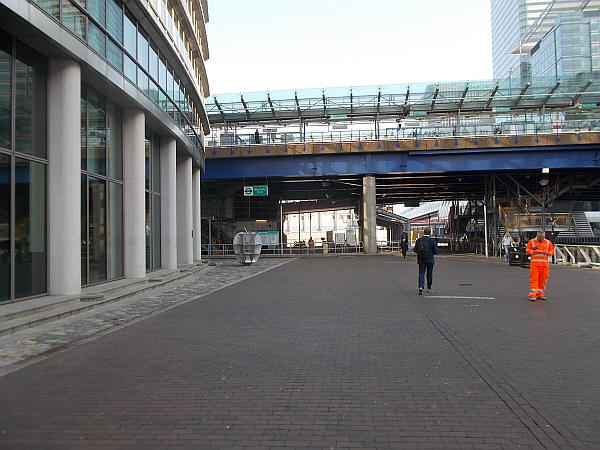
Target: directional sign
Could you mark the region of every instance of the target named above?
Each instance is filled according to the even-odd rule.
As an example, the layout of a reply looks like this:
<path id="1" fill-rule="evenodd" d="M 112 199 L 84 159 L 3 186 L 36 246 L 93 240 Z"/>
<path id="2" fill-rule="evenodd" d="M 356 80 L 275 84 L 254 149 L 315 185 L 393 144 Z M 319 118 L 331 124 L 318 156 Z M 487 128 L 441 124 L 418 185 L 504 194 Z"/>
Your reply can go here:
<path id="1" fill-rule="evenodd" d="M 498 107 L 493 107 L 492 109 L 494 113 L 506 112 L 510 112 L 510 107 L 508 106 L 496 106 Z"/>
<path id="2" fill-rule="evenodd" d="M 245 186 L 243 190 L 244 194 L 244 196 L 268 196 L 268 186 Z"/>
<path id="3" fill-rule="evenodd" d="M 427 115 L 427 111 L 419 110 L 412 110 L 410 114 L 412 116 L 425 116 Z"/>
<path id="4" fill-rule="evenodd" d="M 582 109 L 594 109 L 598 107 L 597 103 L 582 103 L 581 105 Z"/>

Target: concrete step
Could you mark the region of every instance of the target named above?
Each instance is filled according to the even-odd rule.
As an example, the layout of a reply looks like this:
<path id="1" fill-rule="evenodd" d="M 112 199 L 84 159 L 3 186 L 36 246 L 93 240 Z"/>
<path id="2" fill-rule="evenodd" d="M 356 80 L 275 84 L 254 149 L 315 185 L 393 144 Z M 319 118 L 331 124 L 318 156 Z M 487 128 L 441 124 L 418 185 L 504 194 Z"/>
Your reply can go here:
<path id="1" fill-rule="evenodd" d="M 72 297 L 42 297 L 30 300 L 26 300 L 12 304 L 12 308 L 0 308 L 0 336 L 14 333 L 21 330 L 50 322 L 91 310 L 100 306 L 119 301 L 166 285 L 184 279 L 197 273 L 209 269 L 208 264 L 199 264 L 184 267 L 183 270 L 158 272 L 144 279 L 136 280 L 121 280 L 86 288 L 81 296 Z"/>
<path id="2" fill-rule="evenodd" d="M 28 302 L 25 307 L 19 304 L 13 304 L 3 305 L 0 309 L 0 323 L 17 318 L 29 315 L 47 311 L 64 306 L 66 304 L 75 301 L 79 301 L 79 297 L 69 296 L 52 297 L 47 296 L 38 298 L 39 299 L 26 300 L 23 302 Z"/>

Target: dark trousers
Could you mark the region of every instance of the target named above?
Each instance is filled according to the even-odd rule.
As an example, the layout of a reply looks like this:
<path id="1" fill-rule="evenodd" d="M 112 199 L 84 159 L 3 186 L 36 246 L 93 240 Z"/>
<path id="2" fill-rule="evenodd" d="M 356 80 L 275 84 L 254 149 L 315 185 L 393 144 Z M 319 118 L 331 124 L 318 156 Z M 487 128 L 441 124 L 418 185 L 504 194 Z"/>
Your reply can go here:
<path id="1" fill-rule="evenodd" d="M 430 289 L 432 288 L 433 276 L 433 271 L 434 263 L 424 263 L 418 262 L 419 270 L 419 288 L 424 288 L 425 274 L 427 275 L 427 288 Z"/>

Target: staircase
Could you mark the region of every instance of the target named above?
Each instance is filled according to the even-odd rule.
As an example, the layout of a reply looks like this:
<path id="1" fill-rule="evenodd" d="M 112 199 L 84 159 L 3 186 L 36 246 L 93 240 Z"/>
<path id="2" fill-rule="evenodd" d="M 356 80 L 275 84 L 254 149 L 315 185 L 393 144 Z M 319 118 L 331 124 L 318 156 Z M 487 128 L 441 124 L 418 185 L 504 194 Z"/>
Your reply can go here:
<path id="1" fill-rule="evenodd" d="M 575 227 L 575 232 L 577 237 L 593 237 L 594 235 L 591 227 L 584 212 L 580 211 L 575 211 L 572 213 L 572 217 Z"/>

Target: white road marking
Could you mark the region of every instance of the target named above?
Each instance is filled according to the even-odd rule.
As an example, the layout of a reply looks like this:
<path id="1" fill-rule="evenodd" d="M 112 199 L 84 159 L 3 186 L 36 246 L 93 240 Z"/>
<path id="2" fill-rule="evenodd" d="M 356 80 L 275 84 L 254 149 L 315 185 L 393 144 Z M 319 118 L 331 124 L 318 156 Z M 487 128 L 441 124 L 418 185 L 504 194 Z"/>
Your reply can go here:
<path id="1" fill-rule="evenodd" d="M 491 297 L 481 297 L 461 296 L 425 296 L 425 298 L 444 299 L 472 299 L 491 300 L 495 300 L 495 298 Z"/>

